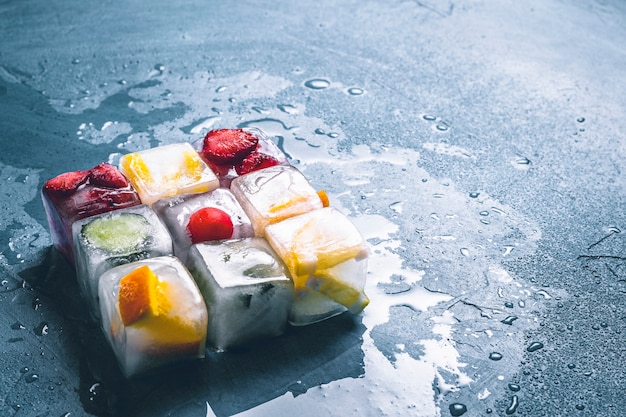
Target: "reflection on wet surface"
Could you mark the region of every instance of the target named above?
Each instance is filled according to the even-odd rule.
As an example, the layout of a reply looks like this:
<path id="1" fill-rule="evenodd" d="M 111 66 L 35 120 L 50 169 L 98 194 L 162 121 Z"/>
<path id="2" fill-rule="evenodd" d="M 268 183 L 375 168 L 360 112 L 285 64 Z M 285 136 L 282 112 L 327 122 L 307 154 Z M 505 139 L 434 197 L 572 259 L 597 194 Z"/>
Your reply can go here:
<path id="1" fill-rule="evenodd" d="M 70 348 L 60 341 L 58 345 L 48 340 L 63 333 L 55 324 L 60 313 L 73 331 L 71 347 L 80 349 L 80 400 L 87 411 L 102 415 L 121 410 L 141 410 L 142 415 L 158 415 L 165 408 L 190 410 L 207 404 L 215 415 L 268 415 L 294 402 L 303 411 L 328 398 L 335 413 L 339 402 L 347 415 L 363 410 L 378 410 L 383 415 L 435 415 L 454 398 L 460 402 L 449 404 L 451 414 L 462 415 L 473 391 L 491 408 L 490 394 L 514 382 L 515 366 L 522 358 L 523 330 L 537 326 L 528 310 L 538 308 L 536 300 L 545 290 L 527 286 L 507 273 L 500 263 L 504 257 L 532 253 L 542 232 L 536 224 L 482 191 L 471 193 L 457 191 L 452 181 L 435 179 L 420 166 L 420 152 L 378 143 L 352 146 L 339 125 L 329 126 L 322 120 L 308 116 L 304 103 L 268 105 L 267 99 L 296 84 L 287 80 L 258 73 L 239 74 L 227 79 L 213 79 L 199 72 L 189 80 L 159 73 L 136 85 L 124 84 L 123 90 L 102 99 L 95 110 L 88 109 L 66 116 L 76 125 L 74 141 L 120 149 L 107 157 L 113 162 L 121 153 L 184 140 L 198 140 L 208 128 L 256 126 L 266 131 L 317 187 L 326 189 L 333 203 L 352 218 L 372 247 L 367 290 L 372 302 L 360 318 L 342 317 L 314 326 L 290 331 L 287 335 L 249 350 L 211 355 L 200 367 L 184 367 L 150 379 L 128 382 L 121 378 L 99 332 L 83 319 L 82 302 L 73 300 L 73 271 L 50 254 L 40 264 L 30 265 L 26 273 L 29 293 L 43 292 L 51 304 L 73 307 L 54 311 L 54 316 L 34 327 L 33 334 L 61 352 Z M 25 214 L 11 217 L 15 226 L 4 268 L 10 271 L 21 258 L 48 251 L 48 237 L 40 222 Z M 3 183 L 3 192 L 23 195 L 23 200 L 14 201 L 14 213 L 20 212 L 25 204 L 38 198 L 35 187 L 45 179 L 26 170 L 4 165 L 5 177 L 15 180 Z M 425 142 L 422 149 L 453 158 L 472 158 L 472 151 L 440 142 Z M 332 87 L 330 82 L 313 78 L 302 85 L 314 91 Z M 31 385 L 42 379 L 37 373 L 24 371 L 23 382 Z M 206 101 L 226 108 L 207 118 Z M 437 117 L 425 117 L 415 122 L 442 124 Z M 401 184 L 389 183 L 392 178 L 407 178 Z M 43 281 L 38 274 L 51 267 Z M 528 352 L 536 350 L 537 342 L 528 346 Z M 103 120 L 102 112 L 116 120 Z"/>

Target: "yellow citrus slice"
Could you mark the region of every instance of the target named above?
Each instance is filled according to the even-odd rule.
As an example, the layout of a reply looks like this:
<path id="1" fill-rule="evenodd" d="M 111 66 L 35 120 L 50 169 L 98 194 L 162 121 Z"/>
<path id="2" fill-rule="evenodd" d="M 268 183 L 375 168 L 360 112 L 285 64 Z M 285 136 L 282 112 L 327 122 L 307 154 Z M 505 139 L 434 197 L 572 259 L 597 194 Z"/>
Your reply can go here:
<path id="1" fill-rule="evenodd" d="M 123 156 L 120 162 L 120 168 L 123 173 L 136 188 L 141 188 L 136 185 L 142 185 L 145 187 L 151 185 L 154 181 L 150 170 L 142 157 L 139 153 L 132 153 Z"/>

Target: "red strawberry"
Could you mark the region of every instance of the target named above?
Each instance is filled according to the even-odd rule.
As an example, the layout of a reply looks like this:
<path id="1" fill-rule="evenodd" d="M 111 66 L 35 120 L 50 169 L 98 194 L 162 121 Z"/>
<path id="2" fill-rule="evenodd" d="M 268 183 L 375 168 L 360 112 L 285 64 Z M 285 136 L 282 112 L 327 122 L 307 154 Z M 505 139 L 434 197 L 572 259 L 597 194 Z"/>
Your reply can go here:
<path id="1" fill-rule="evenodd" d="M 68 196 L 77 190 L 79 186 L 86 182 L 88 175 L 88 171 L 74 171 L 61 174 L 47 181 L 44 185 L 44 190 L 50 195 L 58 197 Z"/>
<path id="2" fill-rule="evenodd" d="M 205 136 L 201 153 L 207 160 L 221 164 L 233 163 L 237 162 L 256 148 L 258 141 L 257 137 L 241 129 L 220 129 L 211 131 Z"/>
<path id="3" fill-rule="evenodd" d="M 280 163 L 277 159 L 269 155 L 255 151 L 248 155 L 242 160 L 240 164 L 236 165 L 235 168 L 237 174 L 242 175 L 246 174 L 250 172 L 269 167 L 277 165 Z"/>
<path id="4" fill-rule="evenodd" d="M 89 171 L 90 182 L 94 185 L 110 188 L 124 188 L 128 186 L 128 181 L 119 171 L 116 167 L 107 163 L 101 163 Z"/>
<path id="5" fill-rule="evenodd" d="M 193 244 L 206 241 L 228 239 L 232 237 L 234 229 L 232 221 L 229 215 L 222 210 L 214 207 L 207 207 L 198 210 L 191 215 L 187 227 L 187 232 L 190 237 Z"/>

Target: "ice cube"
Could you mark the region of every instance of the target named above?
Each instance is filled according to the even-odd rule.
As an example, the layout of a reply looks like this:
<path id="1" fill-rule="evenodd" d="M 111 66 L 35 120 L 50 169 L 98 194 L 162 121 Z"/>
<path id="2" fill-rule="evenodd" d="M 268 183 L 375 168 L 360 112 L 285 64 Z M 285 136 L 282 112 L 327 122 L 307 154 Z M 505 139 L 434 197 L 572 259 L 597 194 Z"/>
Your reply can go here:
<path id="1" fill-rule="evenodd" d="M 224 239 L 250 237 L 254 235 L 253 229 L 249 219 L 231 192 L 226 189 L 219 188 L 209 192 L 201 194 L 177 196 L 155 202 L 152 207 L 168 228 L 172 236 L 174 248 L 174 254 L 186 264 L 190 245 L 206 238 L 215 238 Z M 222 235 L 218 224 L 216 225 L 209 221 L 200 222 L 196 216 L 201 215 L 201 210 L 206 208 L 216 208 L 227 214 L 232 226 L 232 233 L 227 236 Z M 202 231 L 208 229 L 206 233 L 196 236 L 193 243 L 191 232 L 198 230 Z M 194 216 L 195 224 L 191 223 L 194 228 L 188 227 L 192 216 Z"/>
<path id="2" fill-rule="evenodd" d="M 124 155 L 120 160 L 120 170 L 129 180 L 140 195 L 142 203 L 150 205 L 159 199 L 182 194 L 191 194 L 207 192 L 219 186 L 219 181 L 213 172 L 189 143 L 176 143 L 169 145 L 163 146 Z"/>
<path id="3" fill-rule="evenodd" d="M 296 293 L 296 304 L 306 299 L 310 292 L 318 293 L 344 306 L 353 313 L 359 313 L 370 302 L 364 292 L 365 281 L 367 273 L 367 263 L 368 249 L 366 243 L 356 228 L 348 218 L 338 210 L 332 207 L 327 207 L 296 216 L 268 226 L 264 234 L 271 245 L 287 266 L 293 279 Z M 308 307 L 301 311 L 311 311 Z M 307 317 L 302 317 L 301 321 L 306 321 Z M 298 321 L 297 317 L 292 320 Z"/>
<path id="4" fill-rule="evenodd" d="M 256 148 L 252 153 L 257 159 L 258 166 L 246 164 L 245 170 L 251 169 L 255 170 L 268 164 L 285 165 L 289 164 L 287 157 L 265 132 L 257 128 L 250 127 L 241 129 L 253 135 L 259 140 Z M 195 141 L 194 146 L 218 177 L 220 182 L 220 187 L 229 188 L 233 179 L 240 175 L 243 168 L 243 159 L 249 155 L 243 156 L 240 160 L 233 162 L 224 164 L 220 164 L 210 160 L 203 152 L 204 142 L 206 139 Z"/>
<path id="5" fill-rule="evenodd" d="M 207 342 L 219 351 L 260 338 L 277 336 L 283 333 L 294 298 L 293 284 L 284 265 L 264 239 L 255 237 L 225 241 L 218 243 L 201 243 L 192 246 L 189 255 L 190 271 L 196 280 L 206 302 L 209 314 Z"/>
<path id="6" fill-rule="evenodd" d="M 54 246 L 70 263 L 74 264 L 72 232 L 72 225 L 76 220 L 122 208 L 134 206 L 140 204 L 139 196 L 130 184 L 114 166 L 104 163 L 89 170 L 64 173 L 47 181 L 41 191 L 43 203 L 50 229 L 52 242 Z"/>
<path id="7" fill-rule="evenodd" d="M 94 216 L 76 221 L 73 226 L 74 246 L 77 277 L 82 291 L 91 307 L 95 317 L 99 317 L 98 295 L 98 280 L 105 271 L 115 266 L 148 258 L 172 254 L 172 240 L 166 228 L 153 211 L 146 205 L 139 205 Z"/>
<path id="8" fill-rule="evenodd" d="M 101 276 L 99 287 L 100 304 L 103 330 L 118 360 L 121 370 L 127 377 L 135 375 L 171 362 L 183 359 L 204 357 L 207 326 L 207 310 L 203 299 L 195 282 L 187 270 L 178 259 L 172 256 L 163 256 L 122 265 L 108 270 Z"/>
<path id="9" fill-rule="evenodd" d="M 318 194 L 301 172 L 293 166 L 279 165 L 252 172 L 236 178 L 232 181 L 231 190 L 251 220 L 256 236 L 263 237 L 266 226 L 290 217 L 323 207 L 323 203 Z"/>

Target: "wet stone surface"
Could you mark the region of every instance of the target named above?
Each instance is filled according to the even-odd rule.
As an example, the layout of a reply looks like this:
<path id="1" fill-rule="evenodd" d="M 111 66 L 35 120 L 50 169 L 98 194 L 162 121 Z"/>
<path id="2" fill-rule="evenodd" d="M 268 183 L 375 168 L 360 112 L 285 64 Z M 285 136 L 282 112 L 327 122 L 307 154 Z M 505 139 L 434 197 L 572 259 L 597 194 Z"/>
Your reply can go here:
<path id="1" fill-rule="evenodd" d="M 279 2 L 233 5 L 184 2 L 52 4 L 31 0 L 0 5 L 0 199 L 0 351 L 0 415 L 262 416 L 267 415 L 449 416 L 500 415 L 539 416 L 617 416 L 623 414 L 626 268 L 626 160 L 626 74 L 626 9 L 619 1 L 588 1 L 576 5 L 548 2 L 484 4 L 480 2 L 333 2 L 308 5 Z M 210 128 L 251 126 L 264 129 L 317 189 L 326 189 L 332 205 L 345 212 L 361 231 L 371 248 L 367 289 L 371 303 L 361 316 L 343 315 L 318 325 L 291 329 L 282 337 L 226 353 L 208 352 L 207 358 L 130 381 L 123 379 L 99 328 L 90 320 L 72 268 L 52 249 L 39 191 L 44 181 L 62 172 L 89 168 L 104 160 L 115 164 L 124 153 L 182 141 L 197 141 Z"/>

